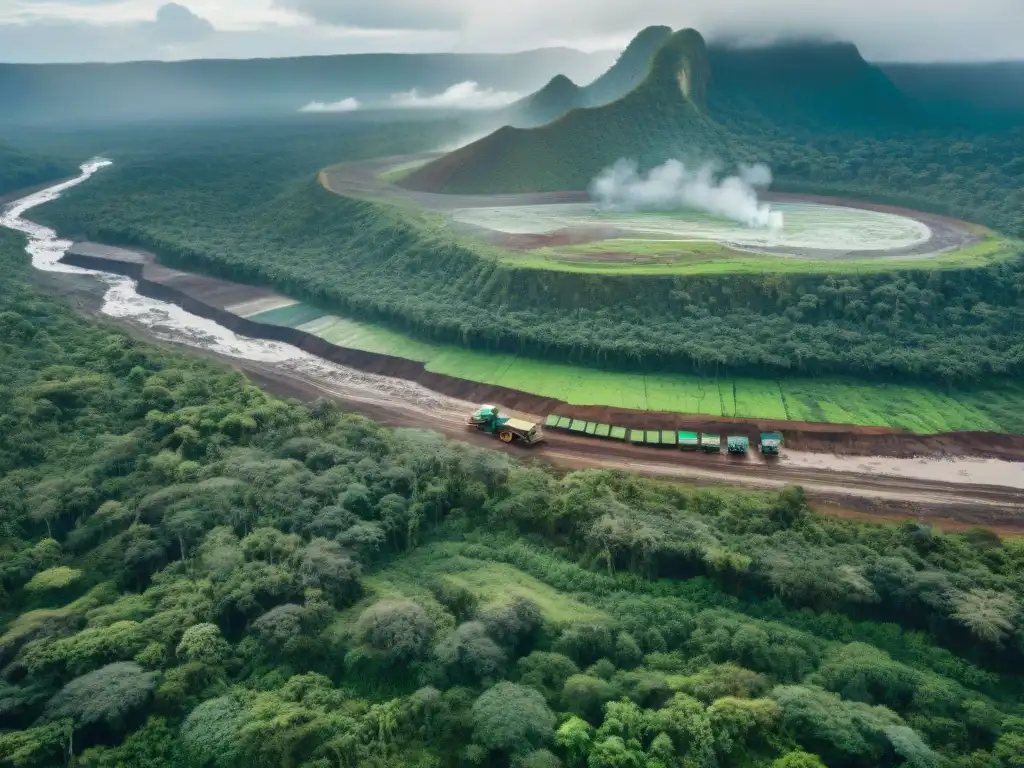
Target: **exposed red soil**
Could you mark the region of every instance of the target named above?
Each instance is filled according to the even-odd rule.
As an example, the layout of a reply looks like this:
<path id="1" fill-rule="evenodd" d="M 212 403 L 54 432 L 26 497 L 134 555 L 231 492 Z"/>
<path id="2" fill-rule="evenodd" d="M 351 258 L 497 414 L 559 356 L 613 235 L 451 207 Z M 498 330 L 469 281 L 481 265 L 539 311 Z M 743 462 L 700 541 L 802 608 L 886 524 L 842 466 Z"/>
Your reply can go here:
<path id="1" fill-rule="evenodd" d="M 851 425 L 719 417 L 592 406 L 575 406 L 561 400 L 494 385 L 484 384 L 426 370 L 424 364 L 402 358 L 340 347 L 301 330 L 255 322 L 223 310 L 225 296 L 231 296 L 230 303 L 275 294 L 267 290 L 157 266 L 147 254 L 146 260 L 117 258 L 116 249 L 106 256 L 98 255 L 103 247 L 74 247 L 62 258 L 67 264 L 125 275 L 137 280 L 139 294 L 177 304 L 189 312 L 215 321 L 237 333 L 252 337 L 284 342 L 325 359 L 358 370 L 416 382 L 436 392 L 471 402 L 491 402 L 525 413 L 543 416 L 552 413 L 598 422 L 643 429 L 676 429 L 748 436 L 755 445 L 761 431 L 783 431 L 787 447 L 802 451 L 854 455 L 899 457 L 930 456 L 972 456 L 1024 461 L 1024 435 L 978 432 L 955 432 L 920 436 L 891 428 Z M 609 444 L 599 443 L 606 452 Z"/>

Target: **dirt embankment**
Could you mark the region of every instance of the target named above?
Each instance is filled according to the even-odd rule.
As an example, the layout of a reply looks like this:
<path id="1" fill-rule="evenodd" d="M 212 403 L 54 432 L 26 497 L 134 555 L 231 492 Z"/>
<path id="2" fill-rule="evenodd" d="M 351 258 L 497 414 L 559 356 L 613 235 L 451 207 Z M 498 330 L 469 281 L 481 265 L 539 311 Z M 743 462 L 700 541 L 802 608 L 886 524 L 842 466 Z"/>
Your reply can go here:
<path id="1" fill-rule="evenodd" d="M 61 260 L 71 265 L 125 275 L 137 281 L 140 295 L 172 303 L 245 336 L 287 343 L 322 358 L 359 371 L 413 381 L 433 391 L 469 402 L 494 402 L 509 409 L 542 416 L 554 412 L 575 418 L 642 429 L 678 429 L 747 436 L 755 445 L 761 432 L 781 430 L 790 449 L 809 452 L 892 457 L 936 456 L 972 456 L 1010 460 L 1024 460 L 1024 436 L 981 432 L 961 432 L 919 435 L 882 427 L 717 417 L 575 405 L 556 399 L 428 371 L 423 364 L 402 358 L 340 347 L 304 331 L 252 321 L 222 308 L 227 304 L 270 293 L 262 289 L 162 267 L 143 255 L 84 244 L 73 247 Z"/>

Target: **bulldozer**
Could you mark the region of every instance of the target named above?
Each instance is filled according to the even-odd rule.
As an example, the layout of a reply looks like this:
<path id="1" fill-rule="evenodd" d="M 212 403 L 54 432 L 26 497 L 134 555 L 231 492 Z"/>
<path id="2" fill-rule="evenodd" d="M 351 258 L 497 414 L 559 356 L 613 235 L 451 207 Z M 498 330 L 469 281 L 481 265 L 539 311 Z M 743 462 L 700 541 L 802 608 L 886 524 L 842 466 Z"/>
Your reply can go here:
<path id="1" fill-rule="evenodd" d="M 501 416 L 497 406 L 489 405 L 482 405 L 468 419 L 467 425 L 479 431 L 497 436 L 501 441 L 506 443 L 521 442 L 527 445 L 533 445 L 544 440 L 543 436 L 537 424 L 523 420 Z"/>

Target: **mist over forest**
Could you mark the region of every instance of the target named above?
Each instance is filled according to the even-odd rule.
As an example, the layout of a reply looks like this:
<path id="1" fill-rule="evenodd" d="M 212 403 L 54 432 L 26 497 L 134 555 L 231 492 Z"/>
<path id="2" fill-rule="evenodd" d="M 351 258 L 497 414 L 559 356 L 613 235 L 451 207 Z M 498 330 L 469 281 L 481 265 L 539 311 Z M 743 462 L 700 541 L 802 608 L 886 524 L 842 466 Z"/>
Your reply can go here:
<path id="1" fill-rule="evenodd" d="M 1024 751 L 1024 385 L 1024 64 L 872 64 L 853 44 L 813 40 L 741 47 L 706 41 L 697 30 L 647 27 L 620 54 L 555 48 L 500 54 L 397 54 L 76 65 L 0 65 L 0 205 L 66 179 L 80 180 L 6 210 L 0 245 L 0 768 L 1021 768 Z M 680 213 L 774 232 L 787 223 L 771 201 L 787 197 L 902 220 L 942 250 L 807 258 L 682 237 L 632 241 L 607 230 L 487 233 L 452 223 L 457 206 L 578 208 L 641 219 Z M 306 15 L 380 22 L 396 5 L 288 1 Z M 467 423 L 484 391 L 514 420 L 489 433 Z M 169 12 L 191 35 L 213 35 L 213 26 L 181 6 Z M 67 271 L 74 255 L 113 273 L 105 278 Z M 99 155 L 112 160 L 88 178 L 78 167 Z M 515 442 L 513 430 L 547 437 L 535 446 Z M 412 4 L 404 19 L 423 24 L 426 5 Z M 515 31 L 514 5 L 493 10 Z M 684 453 L 693 428 L 702 448 Z"/>

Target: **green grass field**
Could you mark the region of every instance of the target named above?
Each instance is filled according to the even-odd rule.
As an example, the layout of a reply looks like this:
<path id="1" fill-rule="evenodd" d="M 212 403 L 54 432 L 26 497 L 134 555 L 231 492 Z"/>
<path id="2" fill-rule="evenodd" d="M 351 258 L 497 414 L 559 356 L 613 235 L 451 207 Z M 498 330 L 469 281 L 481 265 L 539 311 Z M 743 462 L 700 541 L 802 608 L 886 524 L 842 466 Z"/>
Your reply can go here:
<path id="1" fill-rule="evenodd" d="M 1007 383 L 981 390 L 943 392 L 924 386 L 871 383 L 851 379 L 807 378 L 766 379 L 746 377 L 710 378 L 676 373 L 641 373 L 606 371 L 506 354 L 494 354 L 418 341 L 405 334 L 378 325 L 323 314 L 320 310 L 303 303 L 251 316 L 251 320 L 300 328 L 340 346 L 424 362 L 427 370 L 477 382 L 491 384 L 563 400 L 573 405 L 601 405 L 632 409 L 736 417 L 898 427 L 922 434 L 966 430 L 1024 432 L 1024 414 L 1019 404 L 1024 401 L 1024 387 Z"/>

